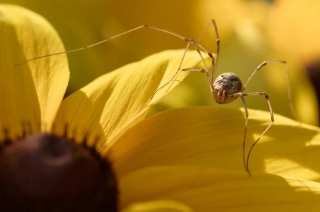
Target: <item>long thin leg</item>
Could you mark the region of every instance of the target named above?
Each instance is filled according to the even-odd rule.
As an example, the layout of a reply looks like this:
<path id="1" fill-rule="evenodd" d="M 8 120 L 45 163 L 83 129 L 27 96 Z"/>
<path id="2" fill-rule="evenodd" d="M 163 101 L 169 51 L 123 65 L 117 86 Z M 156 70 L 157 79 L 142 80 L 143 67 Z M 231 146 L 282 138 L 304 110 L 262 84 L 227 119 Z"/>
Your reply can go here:
<path id="1" fill-rule="evenodd" d="M 212 77 L 212 81 L 209 83 L 212 84 L 213 82 L 215 73 L 217 69 L 219 53 L 220 49 L 220 42 L 218 30 L 216 23 L 214 19 L 212 19 L 207 25 L 201 33 L 198 38 L 197 41 L 200 41 L 205 31 L 207 31 L 207 30 L 211 23 L 212 24 L 213 24 L 215 32 L 216 40 L 216 56 L 215 60 L 213 57 L 212 62 L 212 71 L 211 75 Z"/>
<path id="2" fill-rule="evenodd" d="M 197 68 L 185 68 L 180 71 L 185 71 L 198 72 L 203 73 L 205 74 L 210 86 L 211 93 L 213 94 L 214 88 L 213 89 L 213 84 L 210 84 L 212 77 L 212 75 L 211 77 L 207 69 Z"/>
<path id="3" fill-rule="evenodd" d="M 180 63 L 177 71 L 173 77 L 166 83 L 162 86 L 160 87 L 163 87 L 168 84 L 172 81 L 176 81 L 176 79 L 180 73 L 182 71 L 185 71 L 189 69 L 194 69 L 192 68 L 184 68 L 186 69 L 181 70 L 182 64 L 184 60 L 186 54 L 190 44 L 189 42 L 186 48 Z M 205 70 L 208 70 L 208 67 L 205 61 L 203 56 L 200 51 L 194 43 L 192 43 L 199 55 L 201 59 L 202 64 L 204 65 Z M 167 88 L 167 91 L 171 88 L 172 84 Z M 207 71 L 206 71 L 207 73 L 209 72 Z"/>
<path id="4" fill-rule="evenodd" d="M 119 34 L 103 40 L 90 45 L 72 50 L 61 52 L 36 57 L 32 58 L 20 63 L 14 65 L 12 66 L 16 66 L 24 64 L 28 62 L 42 58 L 58 55 L 62 54 L 66 54 L 75 52 L 90 48 L 101 44 L 116 38 L 144 28 L 146 28 L 159 31 L 168 34 L 172 35 L 185 41 L 192 44 L 197 50 L 201 50 L 200 49 L 204 51 L 214 60 L 214 58 L 211 52 L 206 49 L 206 48 L 196 41 L 195 40 L 184 37 L 179 34 L 172 32 L 168 30 L 149 25 L 142 25 L 137 27 Z"/>
<path id="5" fill-rule="evenodd" d="M 220 40 L 218 30 L 216 23 L 214 19 L 212 19 L 212 23 L 214 27 L 216 36 L 216 59 L 217 60 L 213 61 L 212 68 L 212 75 L 211 73 L 212 78 L 211 85 L 213 82 L 215 73 L 217 69 L 219 55 L 220 49 Z"/>
<path id="6" fill-rule="evenodd" d="M 170 89 L 172 85 L 175 80 L 176 82 L 176 79 L 181 71 L 182 70 L 180 70 L 186 54 L 188 49 L 189 49 L 190 43 L 188 43 L 186 47 L 183 55 L 179 65 L 178 69 L 171 79 L 167 82 L 158 88 L 153 94 L 151 98 L 151 100 L 152 100 L 154 96 L 157 92 L 163 88 L 171 82 L 172 82 L 172 83 L 168 88 L 166 92 Z"/>
<path id="7" fill-rule="evenodd" d="M 158 91 L 162 89 L 166 86 L 167 86 L 171 81 L 173 85 L 173 82 L 177 81 L 178 82 L 182 82 L 179 80 L 171 80 L 169 81 L 163 85 L 158 88 L 157 89 L 153 94 L 151 98 L 151 101 L 155 95 Z"/>
<path id="8" fill-rule="evenodd" d="M 211 79 L 210 84 L 213 84 L 215 73 L 217 69 L 219 55 L 220 49 L 220 40 L 217 25 L 214 19 L 211 20 L 211 21 L 214 27 L 216 38 L 216 58 L 214 58 L 212 54 L 209 52 L 197 42 L 197 45 L 201 48 L 206 52 L 207 52 L 210 57 L 211 57 L 212 61 L 212 66 Z M 202 31 L 201 35 L 201 37 L 203 33 Z M 206 27 L 207 28 L 209 25 Z"/>
<path id="9" fill-rule="evenodd" d="M 296 120 L 300 122 L 300 121 L 297 115 L 293 106 L 291 93 L 290 78 L 289 72 L 288 65 L 286 61 L 284 61 L 286 65 L 287 82 L 287 86 L 288 98 L 289 106 L 292 114 L 295 119 Z"/>
<path id="10" fill-rule="evenodd" d="M 245 125 L 243 140 L 243 162 L 244 168 L 248 173 L 251 178 L 251 174 L 250 172 L 247 168 L 246 156 L 245 152 L 246 146 L 246 138 L 248 123 L 248 116 L 249 118 L 247 106 L 246 102 L 242 93 L 240 92 L 241 93 L 236 93 L 235 96 L 239 96 L 241 99 L 243 103 L 245 114 Z"/>
<path id="11" fill-rule="evenodd" d="M 269 129 L 272 125 L 274 122 L 274 116 L 272 108 L 268 94 L 265 92 L 254 92 L 250 93 L 242 94 L 242 96 L 254 96 L 263 95 L 265 98 L 268 104 L 269 109 L 270 113 L 271 122 L 270 123 L 267 127 L 260 135 L 257 140 L 253 143 L 247 155 L 246 163 L 246 167 L 245 168 L 247 172 L 251 175 L 249 169 L 249 161 L 251 153 L 254 147 L 257 143 L 262 137 Z M 245 105 L 245 103 L 243 97 L 242 99 Z M 244 145 L 243 145 L 244 147 L 246 146 Z M 245 106 L 246 108 L 246 105 Z M 247 117 L 247 114 L 246 115 Z"/>
<path id="12" fill-rule="evenodd" d="M 206 74 L 206 76 L 209 81 L 211 92 L 213 95 L 213 85 L 214 75 L 217 68 L 218 59 L 220 48 L 220 42 L 217 25 L 214 19 L 211 20 L 211 21 L 214 27 L 215 32 L 216 36 L 216 58 L 214 58 L 212 54 L 204 47 L 199 43 L 196 41 L 192 39 L 188 39 L 178 35 L 182 39 L 188 42 L 185 52 L 179 66 L 178 70 L 172 78 L 166 83 L 157 89 L 150 99 L 152 99 L 157 92 L 164 87 L 170 83 L 176 81 L 176 79 L 178 75 L 181 71 L 195 71 L 200 72 Z M 189 47 L 190 43 L 194 46 L 198 53 L 201 58 L 202 62 L 204 65 L 206 70 L 202 69 L 192 68 L 185 68 L 182 70 L 180 70 L 187 51 Z M 211 59 L 212 63 L 212 69 L 211 78 L 208 69 L 208 68 L 202 55 L 199 49 L 199 48 L 203 50 L 208 54 Z M 150 27 L 153 29 L 162 31 L 163 29 L 156 28 L 154 27 Z M 171 34 L 173 33 L 166 30 L 164 31 L 168 33 Z M 167 91 L 169 90 L 172 85 L 172 84 L 168 87 Z M 209 23 L 206 28 L 207 29 L 209 25 Z M 177 35 L 175 32 L 173 35 Z"/>
<path id="13" fill-rule="evenodd" d="M 184 71 L 197 72 L 204 73 L 206 76 L 209 83 L 211 82 L 211 77 L 207 69 L 197 68 L 185 68 L 180 70 L 177 72 L 176 73 L 172 79 L 157 89 L 152 96 L 151 100 L 157 92 L 161 89 L 163 88 L 171 82 L 176 81 L 177 81 L 175 75 L 176 77 L 178 72 L 180 73 L 179 71 Z M 210 86 L 211 93 L 213 93 L 213 88 L 212 84 L 209 84 Z"/>
<path id="14" fill-rule="evenodd" d="M 248 79 L 245 84 L 243 88 L 242 87 L 242 92 L 244 91 L 249 83 L 255 75 L 262 67 L 267 65 L 268 64 L 280 63 L 285 64 L 286 68 L 287 83 L 287 87 L 288 99 L 290 109 L 293 116 L 298 122 L 299 120 L 297 116 L 293 106 L 291 93 L 290 78 L 288 67 L 288 65 L 286 61 L 282 60 L 271 60 L 269 61 L 265 61 L 260 64 L 254 71 Z"/>
<path id="15" fill-rule="evenodd" d="M 200 34 L 197 38 L 198 39 L 196 39 L 199 43 L 205 33 L 208 29 L 211 24 L 212 24 L 212 20 L 211 19 L 209 23 L 208 21 L 208 23 L 205 28 L 204 28 Z"/>
<path id="16" fill-rule="evenodd" d="M 166 86 L 171 83 L 172 84 L 168 87 L 166 92 L 170 89 L 173 84 L 174 81 L 178 81 L 176 79 L 181 72 L 182 71 L 188 71 L 190 69 L 197 69 L 195 68 L 186 68 L 181 70 L 182 65 L 186 54 L 189 48 L 190 44 L 189 42 L 186 47 L 180 63 L 177 71 L 170 80 L 158 88 L 154 93 L 151 98 L 152 100 L 154 96 L 159 90 L 160 90 Z M 205 75 L 210 78 L 208 70 L 208 67 L 205 61 L 203 56 L 200 51 L 194 43 L 192 43 L 196 49 L 196 50 L 198 53 L 205 68 L 205 70 L 199 72 L 208 73 Z M 212 80 L 209 80 L 209 84 L 211 81 Z"/>

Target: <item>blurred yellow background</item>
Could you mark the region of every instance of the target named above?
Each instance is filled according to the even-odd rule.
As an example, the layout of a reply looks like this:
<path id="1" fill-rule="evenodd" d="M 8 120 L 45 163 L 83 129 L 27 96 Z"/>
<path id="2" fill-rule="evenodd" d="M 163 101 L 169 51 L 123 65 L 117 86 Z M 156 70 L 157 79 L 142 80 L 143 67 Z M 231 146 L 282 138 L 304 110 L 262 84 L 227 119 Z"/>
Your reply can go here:
<path id="1" fill-rule="evenodd" d="M 294 105 L 300 118 L 303 122 L 318 125 L 318 108 L 315 92 L 305 73 L 305 67 L 320 59 L 320 28 L 318 12 L 320 8 L 320 4 L 310 0 L 303 1 L 293 0 L 264 1 L 252 0 L 204 0 L 200 1 L 178 0 L 145 1 L 141 0 L 132 1 L 110 0 L 68 0 L 45 1 L 29 0 L 3 0 L 0 2 L 20 5 L 40 14 L 48 20 L 56 29 L 60 35 L 67 50 L 85 46 L 102 40 L 106 38 L 144 24 L 149 24 L 175 32 L 189 38 L 197 39 L 211 20 L 215 19 L 217 23 L 221 42 L 221 51 L 218 69 L 216 76 L 224 72 L 234 72 L 242 79 L 243 84 L 257 66 L 265 60 L 280 59 L 288 61 L 290 73 Z M 70 83 L 68 89 L 68 93 L 75 91 L 99 76 L 128 63 L 136 61 L 156 52 L 168 49 L 176 49 L 185 48 L 186 43 L 172 36 L 159 32 L 146 29 L 142 29 L 93 48 L 74 53 L 68 55 L 71 73 Z M 287 116 L 292 117 L 289 109 L 287 97 L 285 67 L 280 64 L 272 64 L 262 69 L 247 87 L 246 92 L 263 91 L 268 93 L 275 112 Z M 185 82 L 181 83 L 173 93 L 164 99 L 162 103 L 154 110 L 191 105 L 218 105 L 213 101 L 206 78 L 203 74 L 192 73 Z M 200 42 L 208 49 L 215 53 L 216 46 L 214 28 L 210 25 L 202 37 Z M 268 110 L 267 104 L 264 97 L 247 97 L 248 108 Z M 242 107 L 242 102 L 238 100 L 227 106 L 236 107 Z"/>

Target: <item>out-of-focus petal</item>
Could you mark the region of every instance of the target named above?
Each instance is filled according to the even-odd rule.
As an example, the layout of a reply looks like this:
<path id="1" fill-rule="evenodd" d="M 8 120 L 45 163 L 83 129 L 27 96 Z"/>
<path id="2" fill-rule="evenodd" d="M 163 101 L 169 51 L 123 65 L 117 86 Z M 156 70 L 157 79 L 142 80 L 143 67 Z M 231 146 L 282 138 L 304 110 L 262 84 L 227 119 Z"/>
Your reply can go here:
<path id="1" fill-rule="evenodd" d="M 69 77 L 67 60 L 65 55 L 40 59 L 27 63 L 13 67 L 16 64 L 31 58 L 61 51 L 65 51 L 58 35 L 49 23 L 40 16 L 28 10 L 18 6 L 0 4 L 0 9 L 0 76 L 0 123 L 1 127 L 0 136 L 0 141 L 4 134 L 8 130 L 9 137 L 14 138 L 23 134 L 23 127 L 28 133 L 36 131 L 43 130 L 51 124 L 65 92 Z"/>
<path id="2" fill-rule="evenodd" d="M 256 24 L 263 24 L 264 18 L 269 4 L 264 1 L 247 1 L 229 0 L 231 1 L 215 0 L 217 1 L 204 0 L 196 3 L 195 7 L 197 8 L 197 11 L 201 11 L 198 15 L 199 26 L 209 23 L 210 19 L 215 19 L 218 25 L 219 34 L 221 39 L 222 37 L 225 42 L 239 24 L 249 20 Z M 250 29 L 247 28 L 243 33 L 251 33 Z M 207 47 L 210 41 L 203 40 Z M 210 30 L 211 34 L 213 33 L 213 30 Z M 210 42 L 214 42 L 213 38 Z"/>
<path id="3" fill-rule="evenodd" d="M 129 206 L 122 210 L 122 212 L 193 212 L 193 210 L 189 207 L 186 205 L 179 202 L 174 201 L 170 200 L 154 200 L 156 201 L 141 202 L 137 202 Z"/>
<path id="4" fill-rule="evenodd" d="M 63 134 L 66 126 L 69 136 L 75 138 L 78 142 L 83 141 L 85 136 L 89 146 L 96 144 L 97 140 L 104 142 L 97 149 L 109 144 L 113 137 L 122 132 L 129 125 L 138 121 L 144 118 L 150 107 L 158 102 L 186 76 L 189 72 L 181 72 L 174 81 L 166 86 L 161 87 L 171 80 L 177 71 L 183 55 L 184 50 L 173 50 L 162 52 L 148 57 L 141 61 L 127 65 L 115 71 L 100 77 L 77 92 L 73 94 L 64 100 L 57 116 L 56 123 L 60 123 L 55 130 L 57 134 Z M 181 68 L 193 67 L 197 67 L 201 62 L 199 55 L 196 51 L 188 51 Z"/>
<path id="5" fill-rule="evenodd" d="M 268 30 L 267 32 L 272 44 L 276 48 L 281 48 L 290 54 L 294 59 L 305 62 L 306 64 L 320 60 L 320 46 L 319 41 L 320 31 L 320 27 L 319 23 L 320 19 L 319 15 L 320 5 L 318 1 L 307 0 L 302 2 L 298 0 L 282 0 L 274 3 L 274 5 L 270 11 L 266 25 Z"/>

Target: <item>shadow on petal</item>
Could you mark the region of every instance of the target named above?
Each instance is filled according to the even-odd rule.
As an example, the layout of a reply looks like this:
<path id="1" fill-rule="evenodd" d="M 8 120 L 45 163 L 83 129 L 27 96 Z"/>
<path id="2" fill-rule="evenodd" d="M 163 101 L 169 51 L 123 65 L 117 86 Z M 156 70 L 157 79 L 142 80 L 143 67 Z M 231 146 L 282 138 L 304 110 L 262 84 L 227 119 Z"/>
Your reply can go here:
<path id="1" fill-rule="evenodd" d="M 319 183 L 267 174 L 258 174 L 250 179 L 244 172 L 222 170 L 203 167 L 185 166 L 159 166 L 155 167 L 149 167 L 135 171 L 120 179 L 121 205 L 123 207 L 134 202 L 142 201 L 150 201 L 158 199 L 168 199 L 184 203 L 194 210 L 197 211 L 268 211 L 274 210 L 279 211 L 283 210 L 288 211 L 313 211 L 320 207 L 320 187 Z"/>
<path id="2" fill-rule="evenodd" d="M 220 169 L 245 172 L 242 159 L 242 144 L 244 132 L 244 115 L 242 110 L 236 109 L 205 107 L 192 107 L 166 111 L 147 118 L 130 129 L 115 141 L 107 156 L 112 160 L 117 174 L 121 177 L 131 172 L 148 166 L 167 165 L 190 165 L 210 167 Z M 292 120 L 276 115 L 275 123 L 255 147 L 251 155 L 249 167 L 253 175 L 257 173 L 266 172 L 277 174 L 289 174 L 293 177 L 299 177 L 311 180 L 315 180 L 314 176 L 302 175 L 301 171 L 307 166 L 315 172 L 320 174 L 320 162 L 316 156 L 320 154 L 319 141 L 320 132 L 318 128 L 306 125 L 302 125 Z M 269 114 L 261 111 L 249 110 L 249 122 L 246 143 L 246 151 L 259 136 L 269 123 Z M 281 162 L 283 158 L 294 161 L 294 166 L 283 166 Z"/>

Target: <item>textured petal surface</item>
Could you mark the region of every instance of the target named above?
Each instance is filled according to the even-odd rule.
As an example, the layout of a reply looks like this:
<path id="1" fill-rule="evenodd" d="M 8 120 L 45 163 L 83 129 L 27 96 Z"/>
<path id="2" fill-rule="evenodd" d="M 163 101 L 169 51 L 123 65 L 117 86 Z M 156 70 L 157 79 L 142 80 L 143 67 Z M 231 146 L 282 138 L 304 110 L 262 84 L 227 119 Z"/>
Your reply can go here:
<path id="1" fill-rule="evenodd" d="M 287 177 L 283 177 L 267 174 L 259 174 L 249 179 L 245 172 L 227 171 L 203 167 L 183 166 L 162 166 L 158 167 L 151 167 L 139 170 L 128 175 L 120 180 L 121 206 L 123 207 L 131 203 L 143 200 L 148 201 L 165 198 L 184 203 L 195 211 L 203 212 L 220 211 L 317 211 L 320 206 L 320 184 L 315 182 Z"/>
<path id="2" fill-rule="evenodd" d="M 0 138 L 4 136 L 3 133 L 8 130 L 8 135 L 12 138 L 22 135 L 24 127 L 26 132 L 44 130 L 45 126 L 49 126 L 53 119 L 64 95 L 69 77 L 67 60 L 65 55 L 54 57 L 50 57 L 33 61 L 17 66 L 13 67 L 13 65 L 34 57 L 45 55 L 56 52 L 63 51 L 64 49 L 60 39 L 56 32 L 47 21 L 40 16 L 28 10 L 18 6 L 0 4 L 0 72 L 0 123 L 1 127 Z"/>
<path id="3" fill-rule="evenodd" d="M 144 118 L 150 107 L 155 104 L 179 83 L 189 72 L 181 72 L 176 79 L 172 81 L 172 85 L 162 86 L 172 79 L 178 69 L 184 50 L 172 50 L 159 53 L 148 57 L 141 61 L 127 65 L 100 77 L 64 100 L 57 116 L 55 132 L 59 134 L 63 134 L 67 127 L 68 136 L 74 138 L 79 142 L 85 139 L 90 147 L 96 143 L 99 149 L 108 144 L 117 135 L 123 131 L 129 125 L 138 121 Z M 182 65 L 182 68 L 191 67 L 196 67 L 202 63 L 196 51 L 189 51 Z M 100 140 L 103 144 L 99 145 Z"/>
<path id="4" fill-rule="evenodd" d="M 113 161 L 113 165 L 119 177 L 144 167 L 162 165 L 189 165 L 213 167 L 213 168 L 245 172 L 243 167 L 242 152 L 242 145 L 245 121 L 243 112 L 239 109 L 218 108 L 210 107 L 192 107 L 166 111 L 150 117 L 137 124 L 116 140 L 108 153 L 108 157 Z M 305 125 L 276 114 L 274 124 L 260 140 L 253 150 L 250 159 L 249 167 L 253 176 L 258 173 L 269 173 L 290 176 L 320 182 L 320 161 L 317 159 L 320 153 L 320 133 L 319 128 Z M 270 121 L 270 114 L 262 111 L 249 110 L 249 120 L 246 144 L 246 153 L 252 144 L 266 128 Z"/>

